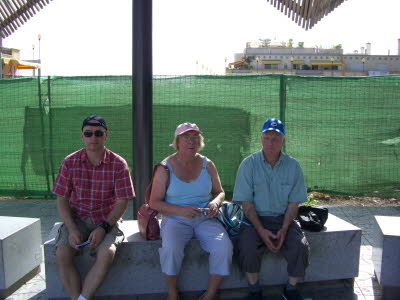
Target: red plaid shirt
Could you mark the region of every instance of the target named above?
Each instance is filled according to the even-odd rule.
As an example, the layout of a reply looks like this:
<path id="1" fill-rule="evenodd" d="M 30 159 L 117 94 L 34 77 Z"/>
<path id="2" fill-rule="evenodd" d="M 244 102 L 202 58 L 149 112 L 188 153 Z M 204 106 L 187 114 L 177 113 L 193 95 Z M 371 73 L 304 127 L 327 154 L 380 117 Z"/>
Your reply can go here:
<path id="1" fill-rule="evenodd" d="M 69 204 L 73 214 L 81 219 L 91 218 L 92 224 L 98 224 L 105 220 L 114 207 L 117 200 L 122 199 L 133 198 L 135 194 L 127 163 L 124 159 L 106 148 L 103 160 L 95 167 L 87 160 L 86 149 L 81 149 L 67 156 L 61 164 L 57 177 L 54 183 L 53 193 L 63 198 L 69 199 Z"/>

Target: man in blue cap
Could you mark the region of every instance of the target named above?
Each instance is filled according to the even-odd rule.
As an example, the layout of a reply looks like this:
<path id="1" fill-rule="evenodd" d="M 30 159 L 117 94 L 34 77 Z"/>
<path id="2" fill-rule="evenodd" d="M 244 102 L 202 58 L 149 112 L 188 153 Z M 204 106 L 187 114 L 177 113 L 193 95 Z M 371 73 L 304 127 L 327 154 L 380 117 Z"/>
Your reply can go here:
<path id="1" fill-rule="evenodd" d="M 259 275 L 262 257 L 265 251 L 277 252 L 281 251 L 287 261 L 288 281 L 284 289 L 282 299 L 292 300 L 303 299 L 296 287 L 297 282 L 305 275 L 305 271 L 308 265 L 309 245 L 304 235 L 297 224 L 293 221 L 297 214 L 299 204 L 308 200 L 302 171 L 298 161 L 281 151 L 285 140 L 285 130 L 284 125 L 279 119 L 267 119 L 264 124 L 261 131 L 262 149 L 250 155 L 242 161 L 237 174 L 234 190 L 233 201 L 241 203 L 247 220 L 252 226 L 242 225 L 238 238 L 239 260 L 240 267 L 246 274 L 249 286 L 249 294 L 248 299 L 262 299 L 262 292 L 259 282 Z"/>

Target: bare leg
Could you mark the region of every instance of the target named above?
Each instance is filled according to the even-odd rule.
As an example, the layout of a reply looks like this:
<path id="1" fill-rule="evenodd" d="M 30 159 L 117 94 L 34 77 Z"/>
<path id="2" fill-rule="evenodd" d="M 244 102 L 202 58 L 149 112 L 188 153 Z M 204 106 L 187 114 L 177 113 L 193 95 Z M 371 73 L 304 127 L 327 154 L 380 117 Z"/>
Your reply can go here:
<path id="1" fill-rule="evenodd" d="M 205 293 L 201 298 L 201 300 L 210 300 L 214 299 L 215 296 L 221 283 L 224 278 L 224 276 L 212 274 L 210 274 L 209 277 L 207 290 Z"/>
<path id="2" fill-rule="evenodd" d="M 258 282 L 259 277 L 259 273 L 247 273 L 246 271 L 246 275 L 248 282 L 252 285 L 253 285 Z"/>
<path id="3" fill-rule="evenodd" d="M 164 273 L 164 277 L 166 281 L 168 292 L 168 300 L 176 300 L 178 299 L 178 295 L 177 284 L 178 276 L 176 275 L 168 275 Z"/>
<path id="4" fill-rule="evenodd" d="M 116 248 L 114 244 L 110 248 L 102 247 L 98 249 L 97 254 L 96 261 L 95 263 L 87 275 L 84 282 L 81 295 L 88 299 L 90 299 L 94 295 L 97 289 L 101 284 L 110 268 L 112 263 L 115 256 Z"/>
<path id="5" fill-rule="evenodd" d="M 71 246 L 58 246 L 56 250 L 56 260 L 58 267 L 58 271 L 60 279 L 67 293 L 71 299 L 75 300 L 79 297 L 81 290 L 81 282 L 80 275 L 73 261 L 73 258 L 77 251 L 70 247 Z"/>

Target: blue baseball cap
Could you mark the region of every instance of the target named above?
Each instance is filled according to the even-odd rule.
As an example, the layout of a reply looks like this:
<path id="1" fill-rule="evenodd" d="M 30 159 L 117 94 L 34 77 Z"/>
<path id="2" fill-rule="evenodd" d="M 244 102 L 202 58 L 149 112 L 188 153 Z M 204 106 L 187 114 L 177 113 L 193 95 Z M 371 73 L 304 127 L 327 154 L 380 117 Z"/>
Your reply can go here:
<path id="1" fill-rule="evenodd" d="M 105 120 L 101 116 L 95 115 L 91 115 L 83 120 L 83 122 L 81 130 L 86 126 L 93 126 L 102 127 L 108 130 Z M 98 121 L 98 123 L 94 122 L 90 122 L 93 120 Z"/>
<path id="2" fill-rule="evenodd" d="M 275 118 L 270 118 L 272 119 L 267 119 L 264 124 L 261 131 L 263 133 L 269 131 L 275 131 L 283 135 L 285 135 L 285 132 L 284 125 L 280 120 Z"/>

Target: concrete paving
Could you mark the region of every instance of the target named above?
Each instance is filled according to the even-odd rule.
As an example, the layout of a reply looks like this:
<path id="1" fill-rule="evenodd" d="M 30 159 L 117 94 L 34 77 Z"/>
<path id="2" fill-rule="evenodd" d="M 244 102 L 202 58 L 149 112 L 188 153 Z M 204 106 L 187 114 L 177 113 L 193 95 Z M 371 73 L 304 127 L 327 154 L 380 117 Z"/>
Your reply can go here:
<path id="1" fill-rule="evenodd" d="M 360 260 L 359 276 L 352 282 L 344 281 L 320 283 L 314 284 L 310 283 L 301 285 L 300 288 L 305 298 L 315 300 L 380 300 L 382 292 L 380 287 L 375 277 L 372 261 L 372 248 L 377 242 L 377 235 L 378 227 L 374 217 L 375 215 L 382 216 L 400 216 L 400 207 L 349 207 L 329 206 L 329 212 L 362 229 L 362 242 Z M 55 200 L 37 199 L 11 199 L 9 200 L 0 200 L 0 215 L 5 216 L 24 217 L 41 218 L 41 224 L 42 242 L 46 240 L 47 236 L 55 222 L 60 221 L 57 212 Z M 37 300 L 47 299 L 45 279 L 44 264 L 42 263 L 41 268 L 41 272 L 25 284 L 5 300 Z M 246 289 L 222 290 L 219 295 L 219 299 L 241 299 L 245 297 L 247 292 Z M 273 300 L 281 299 L 280 295 L 282 287 L 264 287 L 265 299 Z M 129 207 L 124 217 L 126 219 L 132 219 L 133 213 L 132 202 L 130 202 Z M 165 299 L 165 295 L 156 296 L 134 297 L 131 299 Z M 200 295 L 197 293 L 189 293 L 184 295 L 181 299 L 197 299 Z"/>

